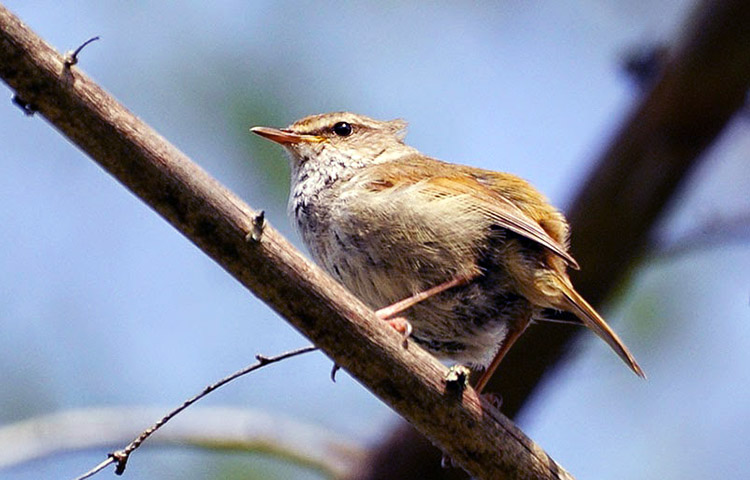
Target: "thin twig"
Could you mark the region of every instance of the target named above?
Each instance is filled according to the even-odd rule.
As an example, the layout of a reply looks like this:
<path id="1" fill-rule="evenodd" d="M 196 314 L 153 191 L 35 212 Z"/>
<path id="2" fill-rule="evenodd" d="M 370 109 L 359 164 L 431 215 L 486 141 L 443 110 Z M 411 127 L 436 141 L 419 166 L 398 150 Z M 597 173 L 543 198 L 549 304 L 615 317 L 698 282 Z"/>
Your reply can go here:
<path id="1" fill-rule="evenodd" d="M 316 346 L 308 346 L 271 357 L 267 357 L 260 354 L 256 355 L 257 362 L 233 373 L 206 387 L 198 394 L 185 401 L 178 407 L 168 413 L 153 425 L 145 430 L 123 449 L 110 453 L 108 459 L 74 480 L 82 480 L 90 477 L 113 463 L 116 463 L 115 472 L 118 476 L 124 473 L 130 454 L 138 448 L 148 438 L 174 417 L 191 405 L 215 390 L 237 378 L 270 364 L 289 358 L 317 350 Z"/>
<path id="2" fill-rule="evenodd" d="M 94 36 L 86 41 L 73 51 L 66 52 L 64 56 L 64 67 L 69 68 L 74 65 L 78 64 L 78 56 L 83 49 L 84 48 L 91 43 L 100 39 L 100 36 Z"/>
<path id="3" fill-rule="evenodd" d="M 73 480 L 84 480 L 91 477 L 99 472 L 111 464 L 115 463 L 115 459 L 113 455 L 108 455 L 108 458 L 87 472 L 76 478 Z"/>

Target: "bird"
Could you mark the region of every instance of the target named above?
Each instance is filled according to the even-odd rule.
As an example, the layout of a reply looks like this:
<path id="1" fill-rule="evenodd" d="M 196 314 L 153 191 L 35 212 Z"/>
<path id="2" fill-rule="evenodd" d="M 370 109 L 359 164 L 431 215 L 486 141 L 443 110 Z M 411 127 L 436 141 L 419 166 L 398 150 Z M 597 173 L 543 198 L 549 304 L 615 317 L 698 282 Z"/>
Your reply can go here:
<path id="1" fill-rule="evenodd" d="M 569 251 L 569 227 L 564 215 L 527 181 L 512 174 L 441 161 L 424 154 L 404 142 L 407 123 L 400 119 L 383 121 L 344 111 L 307 116 L 284 128 L 257 126 L 250 131 L 282 146 L 289 157 L 292 177 L 287 212 L 315 261 L 392 326 L 439 359 L 483 372 L 474 387 L 480 393 L 510 348 L 532 321 L 563 320 L 583 324 L 606 342 L 637 376 L 646 376 L 630 351 L 597 311 L 574 288 L 566 270 L 580 267 Z"/>

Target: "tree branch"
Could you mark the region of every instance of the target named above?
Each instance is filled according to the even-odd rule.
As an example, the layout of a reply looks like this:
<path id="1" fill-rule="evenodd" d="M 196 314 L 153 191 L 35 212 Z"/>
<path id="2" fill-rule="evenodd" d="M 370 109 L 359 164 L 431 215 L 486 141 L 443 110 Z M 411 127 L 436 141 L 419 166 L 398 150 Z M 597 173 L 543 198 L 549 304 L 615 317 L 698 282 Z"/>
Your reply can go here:
<path id="1" fill-rule="evenodd" d="M 275 230 L 266 224 L 260 235 L 254 221 L 259 215 L 237 198 L 74 67 L 66 66 L 63 57 L 0 5 L 0 75 L 15 92 L 26 113 L 37 111 L 100 165 L 167 220 L 257 296 L 262 299 L 363 384 L 420 430 L 469 473 L 478 478 L 572 478 L 511 422 L 469 388 L 457 394 L 445 389 L 446 368 L 415 344 L 403 349 L 400 335 L 376 319 L 373 312 L 303 256 Z"/>
<path id="2" fill-rule="evenodd" d="M 212 392 L 226 384 L 240 377 L 271 364 L 279 362 L 289 358 L 318 350 L 313 346 L 308 346 L 271 357 L 258 354 L 256 356 L 257 362 L 241 369 L 204 388 L 201 392 L 185 401 L 178 407 L 170 411 L 156 422 L 141 433 L 124 448 L 110 453 L 107 461 L 101 463 L 87 473 L 77 478 L 83 480 L 91 476 L 110 464 L 116 464 L 115 473 L 120 475 L 124 472 L 131 454 L 137 449 L 150 437 L 176 416 L 189 407 Z"/>

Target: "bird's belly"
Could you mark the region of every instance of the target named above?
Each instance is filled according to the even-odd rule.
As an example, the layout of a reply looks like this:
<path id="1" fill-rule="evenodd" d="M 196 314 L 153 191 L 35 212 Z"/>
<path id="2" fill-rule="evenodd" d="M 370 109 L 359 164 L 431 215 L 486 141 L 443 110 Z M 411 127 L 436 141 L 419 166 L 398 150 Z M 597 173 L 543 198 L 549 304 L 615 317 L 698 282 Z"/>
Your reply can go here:
<path id="1" fill-rule="evenodd" d="M 531 314 L 531 306 L 527 300 L 514 292 L 509 276 L 499 261 L 479 272 L 476 249 L 468 248 L 439 251 L 434 245 L 402 244 L 390 237 L 379 237 L 370 231 L 367 236 L 359 235 L 333 225 L 325 233 L 306 240 L 315 258 L 324 268 L 371 308 L 379 309 L 462 275 L 475 275 L 469 284 L 453 288 L 427 299 L 400 314 L 412 324 L 414 341 L 437 357 L 473 366 L 488 366 L 514 322 L 527 321 Z"/>

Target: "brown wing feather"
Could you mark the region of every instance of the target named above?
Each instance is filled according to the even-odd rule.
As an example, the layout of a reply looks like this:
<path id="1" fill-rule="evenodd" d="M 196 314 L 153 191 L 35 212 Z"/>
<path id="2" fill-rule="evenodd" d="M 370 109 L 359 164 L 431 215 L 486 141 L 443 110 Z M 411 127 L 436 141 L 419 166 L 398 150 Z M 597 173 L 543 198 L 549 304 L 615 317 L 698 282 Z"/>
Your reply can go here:
<path id="1" fill-rule="evenodd" d="M 548 221 L 565 222 L 554 209 L 548 206 L 540 195 L 529 186 L 524 197 L 510 198 L 502 192 L 526 183 L 516 177 L 478 169 L 447 164 L 431 159 L 410 158 L 402 161 L 384 164 L 377 174 L 367 179 L 371 189 L 378 190 L 403 187 L 405 183 L 411 186 L 419 185 L 420 191 L 437 199 L 449 197 L 471 197 L 471 207 L 498 225 L 537 243 L 563 259 L 573 268 L 578 268 L 577 262 L 567 251 L 566 243 L 567 227 L 556 229 L 550 235 L 542 226 Z M 646 376 L 630 352 L 616 334 L 586 300 L 571 286 L 564 273 L 551 269 L 549 273 L 557 291 L 561 294 L 559 304 L 553 302 L 550 306 L 569 311 L 607 343 L 639 377 Z M 519 201 L 526 210 L 539 211 L 539 220 L 534 219 L 512 200 Z M 424 169 L 427 165 L 432 171 L 430 178 L 424 179 Z"/>
<path id="2" fill-rule="evenodd" d="M 565 260 L 572 268 L 579 269 L 578 263 L 567 251 L 566 247 L 552 237 L 534 220 L 527 215 L 515 204 L 499 193 L 494 191 L 470 176 L 457 176 L 453 177 L 435 177 L 425 180 L 424 190 L 436 196 L 459 195 L 470 195 L 476 203 L 476 207 L 480 212 L 489 217 L 498 225 L 533 241 L 534 241 Z"/>

